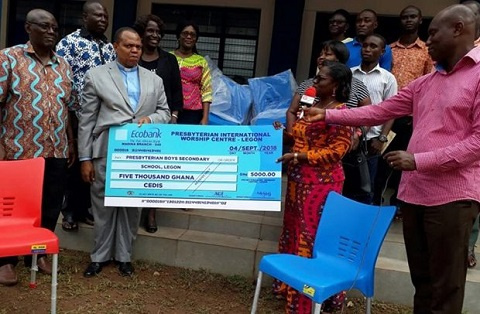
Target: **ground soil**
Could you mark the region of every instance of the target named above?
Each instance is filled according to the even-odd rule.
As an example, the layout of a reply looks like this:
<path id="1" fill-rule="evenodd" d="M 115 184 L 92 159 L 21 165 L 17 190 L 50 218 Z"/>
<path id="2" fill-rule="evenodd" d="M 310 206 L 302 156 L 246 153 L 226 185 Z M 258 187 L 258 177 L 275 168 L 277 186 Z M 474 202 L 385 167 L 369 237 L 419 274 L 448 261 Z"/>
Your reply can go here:
<path id="1" fill-rule="evenodd" d="M 82 252 L 63 250 L 60 255 L 61 272 L 59 276 L 57 313 L 113 313 L 117 314 L 144 313 L 167 313 L 178 314 L 189 313 L 198 314 L 249 313 L 255 287 L 252 281 L 238 276 L 227 277 L 200 270 L 196 271 L 140 261 L 134 261 L 135 274 L 132 278 L 120 276 L 114 264 L 108 266 L 95 278 L 84 278 L 82 274 L 89 261 L 89 255 Z M 0 314 L 22 313 L 48 314 L 50 307 L 50 276 L 38 274 L 38 286 L 35 290 L 28 287 L 29 272 L 20 261 L 16 268 L 20 281 L 15 287 L 0 287 Z M 284 301 L 277 300 L 271 296 L 269 288 L 263 288 L 258 313 L 284 313 Z M 411 309 L 407 307 L 374 302 L 373 314 L 395 314 L 411 313 Z M 344 314 L 365 313 L 363 299 L 349 299 L 349 307 L 344 310 Z"/>

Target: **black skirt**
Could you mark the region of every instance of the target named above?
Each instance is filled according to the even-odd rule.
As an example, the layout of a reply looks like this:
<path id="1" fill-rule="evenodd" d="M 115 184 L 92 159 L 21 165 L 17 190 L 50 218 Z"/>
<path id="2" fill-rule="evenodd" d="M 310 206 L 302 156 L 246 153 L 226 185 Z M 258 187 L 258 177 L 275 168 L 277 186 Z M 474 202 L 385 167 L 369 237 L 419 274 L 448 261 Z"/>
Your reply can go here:
<path id="1" fill-rule="evenodd" d="M 179 112 L 178 117 L 179 115 L 177 122 L 179 124 L 187 124 L 198 125 L 202 119 L 203 117 L 203 109 L 199 110 L 189 110 L 183 109 L 183 110 Z"/>

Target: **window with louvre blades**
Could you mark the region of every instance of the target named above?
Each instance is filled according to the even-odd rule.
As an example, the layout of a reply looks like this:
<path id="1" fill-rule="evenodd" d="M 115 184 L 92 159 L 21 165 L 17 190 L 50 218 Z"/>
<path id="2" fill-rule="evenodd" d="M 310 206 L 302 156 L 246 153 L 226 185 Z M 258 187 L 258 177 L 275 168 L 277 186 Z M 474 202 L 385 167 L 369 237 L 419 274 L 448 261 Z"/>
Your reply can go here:
<path id="1" fill-rule="evenodd" d="M 255 9 L 233 8 L 224 8 L 204 6 L 174 5 L 166 4 L 152 4 L 152 13 L 162 18 L 166 25 L 166 34 L 161 43 L 162 47 L 168 51 L 174 50 L 177 46 L 175 31 L 178 22 L 184 19 L 193 20 L 199 25 L 200 31 L 200 37 L 197 43 L 197 48 L 200 54 L 204 56 L 208 56 L 215 61 L 224 74 L 233 77 L 241 77 L 247 79 L 255 76 L 256 57 L 258 46 L 258 38 L 260 19 L 260 10 Z"/>

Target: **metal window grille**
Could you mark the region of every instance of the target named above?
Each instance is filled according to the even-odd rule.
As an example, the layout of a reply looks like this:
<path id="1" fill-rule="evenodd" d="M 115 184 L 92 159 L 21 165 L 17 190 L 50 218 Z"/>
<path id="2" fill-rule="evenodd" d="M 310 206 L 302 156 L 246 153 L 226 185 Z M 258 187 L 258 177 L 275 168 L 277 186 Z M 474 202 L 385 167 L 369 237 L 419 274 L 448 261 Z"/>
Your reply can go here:
<path id="1" fill-rule="evenodd" d="M 224 74 L 231 77 L 240 76 L 246 78 L 250 78 L 255 76 L 256 57 L 258 46 L 258 38 L 260 19 L 260 10 L 254 9 L 210 7 L 206 6 L 172 5 L 168 4 L 152 4 L 152 14 L 160 16 L 167 26 L 165 28 L 166 34 L 161 43 L 162 47 L 168 51 L 174 50 L 177 46 L 177 40 L 175 34 L 177 23 L 184 19 L 195 21 L 199 25 L 200 31 L 200 36 L 197 43 L 197 49 L 201 55 L 208 56 L 215 61 Z"/>

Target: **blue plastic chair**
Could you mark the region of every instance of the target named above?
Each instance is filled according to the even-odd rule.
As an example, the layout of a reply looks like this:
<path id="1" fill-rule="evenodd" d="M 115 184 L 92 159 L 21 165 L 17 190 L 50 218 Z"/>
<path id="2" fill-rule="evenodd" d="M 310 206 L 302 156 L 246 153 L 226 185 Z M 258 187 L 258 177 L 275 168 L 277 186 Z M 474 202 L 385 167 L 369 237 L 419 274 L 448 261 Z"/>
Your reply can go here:
<path id="1" fill-rule="evenodd" d="M 313 249 L 313 258 L 307 258 L 289 254 L 273 254 L 264 256 L 260 262 L 256 290 L 251 312 L 252 314 L 256 312 L 261 287 L 262 275 L 265 273 L 285 283 L 311 299 L 314 303 L 314 313 L 319 314 L 324 300 L 341 291 L 355 289 L 360 290 L 367 298 L 366 313 L 371 314 L 371 303 L 374 292 L 374 278 L 375 264 L 382 244 L 397 209 L 391 205 L 382 207 L 363 204 L 346 198 L 335 192 L 329 192 L 317 232 Z"/>

